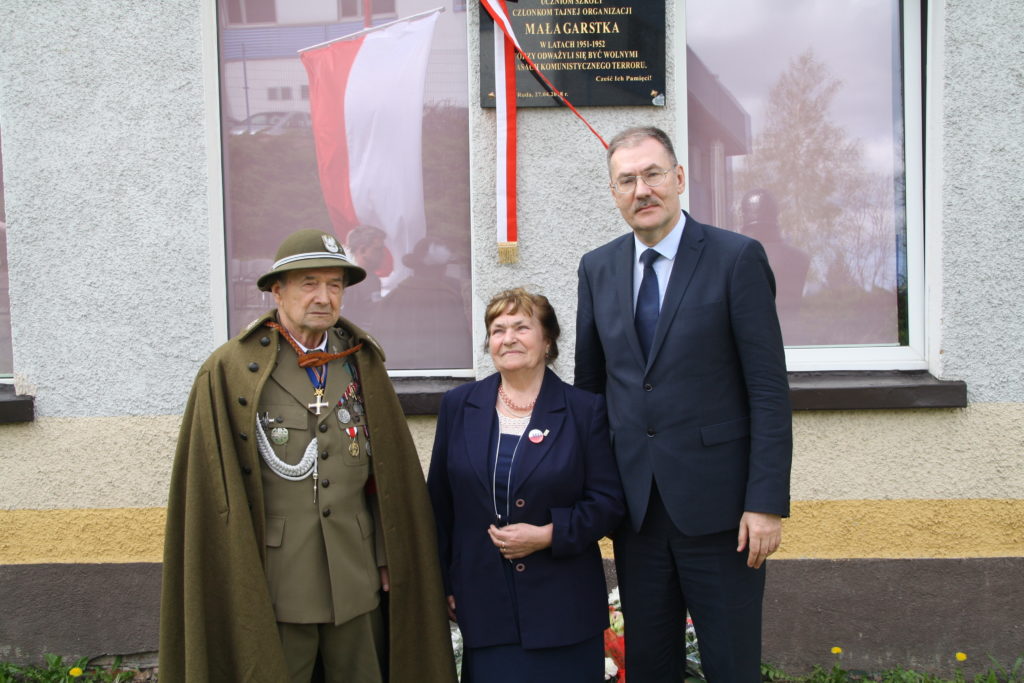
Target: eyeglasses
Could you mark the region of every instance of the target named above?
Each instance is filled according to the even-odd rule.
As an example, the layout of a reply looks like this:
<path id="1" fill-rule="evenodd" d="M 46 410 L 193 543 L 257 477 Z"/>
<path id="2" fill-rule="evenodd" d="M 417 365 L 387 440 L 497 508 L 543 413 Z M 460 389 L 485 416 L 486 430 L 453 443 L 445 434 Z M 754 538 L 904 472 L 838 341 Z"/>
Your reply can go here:
<path id="1" fill-rule="evenodd" d="M 649 170 L 640 175 L 622 176 L 617 180 L 610 183 L 610 187 L 616 192 L 622 194 L 629 194 L 634 192 L 636 188 L 638 179 L 643 181 L 646 186 L 650 188 L 656 187 L 662 184 L 672 170 Z"/>

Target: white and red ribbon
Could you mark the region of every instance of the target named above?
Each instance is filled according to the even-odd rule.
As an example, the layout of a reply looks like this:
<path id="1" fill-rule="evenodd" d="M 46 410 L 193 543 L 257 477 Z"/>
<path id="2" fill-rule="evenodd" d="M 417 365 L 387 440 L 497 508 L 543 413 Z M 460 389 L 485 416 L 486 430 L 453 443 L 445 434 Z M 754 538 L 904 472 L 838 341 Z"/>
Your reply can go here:
<path id="1" fill-rule="evenodd" d="M 516 199 L 516 177 L 517 157 L 515 56 L 517 52 L 553 95 L 573 112 L 599 140 L 604 147 L 608 146 L 602 137 L 536 66 L 520 45 L 512 28 L 505 0 L 481 0 L 482 5 L 494 21 L 495 27 L 493 43 L 497 124 L 497 159 L 496 170 L 497 238 L 499 263 L 512 263 L 518 261 L 518 233 Z"/>

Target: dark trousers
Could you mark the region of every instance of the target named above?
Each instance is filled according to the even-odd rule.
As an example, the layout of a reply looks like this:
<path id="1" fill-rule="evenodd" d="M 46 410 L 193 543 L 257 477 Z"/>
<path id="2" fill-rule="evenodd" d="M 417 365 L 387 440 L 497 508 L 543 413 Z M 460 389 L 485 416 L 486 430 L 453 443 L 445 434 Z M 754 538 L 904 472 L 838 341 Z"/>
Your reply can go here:
<path id="1" fill-rule="evenodd" d="M 617 532 L 614 541 L 616 567 L 625 626 L 626 669 L 630 683 L 679 683 L 685 669 L 685 618 L 689 610 L 696 631 L 703 670 L 708 683 L 760 683 L 762 601 L 765 578 L 765 564 L 757 571 L 746 566 L 747 551 L 736 553 L 737 531 L 733 530 L 702 536 L 685 536 L 672 523 L 654 485 L 641 532 L 635 532 L 628 519 Z"/>

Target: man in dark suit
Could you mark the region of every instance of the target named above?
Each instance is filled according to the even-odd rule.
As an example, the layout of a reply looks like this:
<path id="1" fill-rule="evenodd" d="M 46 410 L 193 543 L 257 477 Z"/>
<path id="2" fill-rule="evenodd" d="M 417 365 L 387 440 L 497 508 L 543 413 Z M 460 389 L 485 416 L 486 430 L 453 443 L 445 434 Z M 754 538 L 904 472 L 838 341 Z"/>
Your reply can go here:
<path id="1" fill-rule="evenodd" d="M 615 556 L 626 626 L 626 666 L 631 683 L 678 682 L 683 672 L 686 611 L 693 617 L 705 674 L 710 683 L 760 682 L 761 609 L 767 556 L 779 548 L 782 517 L 788 515 L 792 433 L 784 350 L 774 301 L 775 283 L 762 245 L 748 237 L 699 223 L 679 208 L 686 181 L 667 134 L 656 128 L 633 128 L 616 135 L 608 149 L 611 195 L 632 232 L 584 255 L 579 266 L 575 385 L 606 395 L 614 450 L 627 499 L 628 517 L 615 536 Z"/>

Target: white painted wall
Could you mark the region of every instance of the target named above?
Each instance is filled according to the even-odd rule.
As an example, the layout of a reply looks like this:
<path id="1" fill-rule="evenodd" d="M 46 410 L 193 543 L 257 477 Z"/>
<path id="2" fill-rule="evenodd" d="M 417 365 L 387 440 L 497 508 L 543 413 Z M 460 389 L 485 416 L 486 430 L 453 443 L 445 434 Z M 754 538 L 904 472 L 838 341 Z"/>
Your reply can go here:
<path id="1" fill-rule="evenodd" d="M 210 251 L 208 212 L 201 8 L 196 0 L 141 2 L 4 0 L 0 5 L 0 120 L 3 130 L 4 160 L 15 377 L 19 389 L 35 394 L 38 416 L 95 416 L 175 413 L 181 410 L 196 369 L 215 343 L 208 282 Z"/>
<path id="2" fill-rule="evenodd" d="M 942 293 L 941 345 L 944 375 L 966 380 L 971 401 L 1024 402 L 1024 269 L 1020 255 L 1024 246 L 1024 35 L 1024 3 L 992 3 L 981 0 L 949 0 L 945 3 L 944 90 L 942 143 L 943 147 L 941 287 Z"/>

